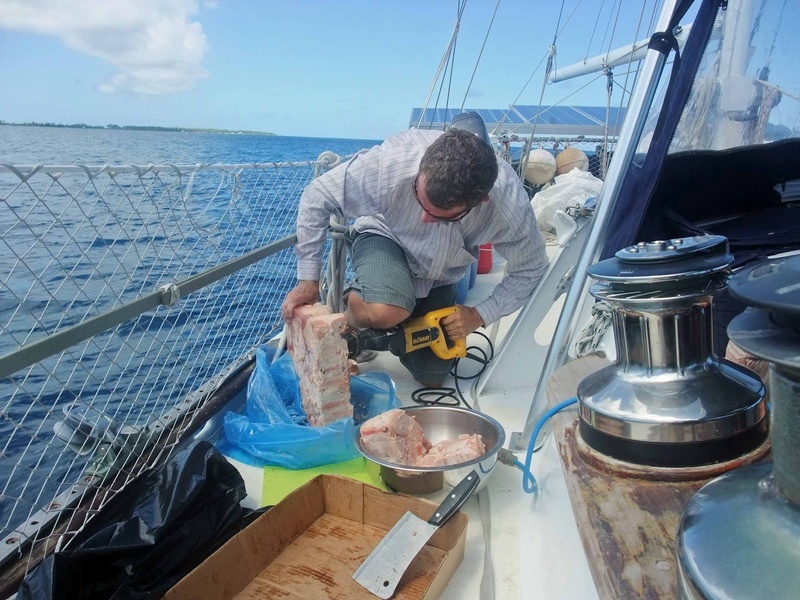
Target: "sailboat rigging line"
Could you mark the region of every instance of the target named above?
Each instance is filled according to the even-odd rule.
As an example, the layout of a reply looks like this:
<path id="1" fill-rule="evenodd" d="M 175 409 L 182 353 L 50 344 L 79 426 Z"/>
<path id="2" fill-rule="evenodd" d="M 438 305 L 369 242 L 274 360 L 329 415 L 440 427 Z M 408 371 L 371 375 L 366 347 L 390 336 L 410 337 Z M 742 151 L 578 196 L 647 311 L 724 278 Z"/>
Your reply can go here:
<path id="1" fill-rule="evenodd" d="M 461 18 L 467 0 L 460 0 L 463 2 L 459 7 L 455 24 L 447 47 L 443 55 L 423 106 L 416 126 L 418 129 L 421 125 L 428 108 L 429 103 L 443 70 L 448 62 L 460 29 Z M 431 116 L 431 124 L 432 126 L 434 116 Z"/>
<path id="2" fill-rule="evenodd" d="M 519 93 L 509 107 L 509 109 L 505 111 L 503 117 L 495 128 L 492 132 L 494 135 L 505 120 L 508 115 L 513 109 L 512 107 L 516 104 L 535 75 L 539 68 L 548 56 L 550 52 L 546 52 L 540 61 L 534 69 L 530 76 L 523 86 Z"/>
<path id="3" fill-rule="evenodd" d="M 614 85 L 613 70 L 609 68 L 606 68 L 605 72 L 607 79 L 607 93 L 606 116 L 604 125 L 603 146 L 603 154 L 601 164 L 601 169 L 602 177 L 605 178 L 608 165 L 608 139 L 611 103 Z"/>
<path id="4" fill-rule="evenodd" d="M 453 52 L 451 53 L 450 66 L 449 65 L 450 70 L 448 82 L 447 95 L 445 105 L 445 112 L 448 113 L 450 106 L 450 96 L 452 88 L 452 83 L 455 67 L 454 67 L 457 43 L 457 39 L 456 39 L 453 46 Z M 463 16 L 464 9 L 465 9 L 467 0 L 460 0 L 461 2 L 459 9 L 459 17 Z"/>
<path id="5" fill-rule="evenodd" d="M 449 67 L 449 76 L 448 81 L 447 94 L 445 104 L 445 111 L 448 111 L 450 106 L 450 95 L 452 88 L 452 81 L 455 68 L 454 66 L 455 60 L 456 51 L 457 43 L 457 39 L 454 45 Z"/>
<path id="6" fill-rule="evenodd" d="M 773 53 L 776 45 L 778 33 L 780 28 L 777 24 L 773 31 L 773 37 L 772 42 L 770 48 L 768 52 L 768 57 L 767 64 L 769 64 L 772 58 Z M 780 13 L 781 17 L 782 17 L 785 11 L 786 5 L 787 0 L 784 0 Z"/>
<path id="7" fill-rule="evenodd" d="M 491 133 L 495 135 L 499 128 L 505 121 L 509 113 L 513 111 L 513 106 L 517 103 L 536 73 L 537 73 L 543 62 L 550 57 L 550 49 L 548 49 L 527 80 L 514 100 L 509 107 L 509 109 L 504 112 L 503 116 L 498 124 Z M 556 26 L 556 37 L 560 35 L 569 23 L 582 1 L 580 0 L 572 12 L 565 22 L 563 27 L 559 30 Z M 531 123 L 523 118 L 526 122 L 522 124 Z"/>
<path id="8" fill-rule="evenodd" d="M 614 25 L 612 29 L 611 36 L 609 40 L 609 43 L 606 54 L 607 59 L 611 51 L 614 38 L 619 19 L 622 4 L 622 0 L 620 0 L 616 16 L 614 20 Z M 637 40 L 634 38 L 634 42 Z"/>
<path id="9" fill-rule="evenodd" d="M 600 53 L 602 53 L 602 48 L 606 43 L 606 39 L 607 39 L 614 11 L 618 4 L 621 0 L 615 0 L 612 6 L 611 10 L 611 14 L 607 22 L 603 37 L 599 45 Z M 609 46 L 610 48 L 610 41 Z"/>
<path id="10" fill-rule="evenodd" d="M 556 44 L 557 38 L 559 34 L 559 29 L 560 23 L 564 8 L 565 0 L 562 0 L 558 18 L 554 33 L 554 37 L 552 43 L 554 45 Z"/>
<path id="11" fill-rule="evenodd" d="M 448 62 L 439 85 L 439 89 L 433 109 L 430 123 L 428 128 L 432 129 L 434 120 L 434 116 L 439 107 L 439 103 L 444 86 L 445 78 L 449 70 L 450 80 L 448 87 L 447 100 L 443 109 L 444 115 L 442 119 L 442 129 L 445 130 L 448 121 L 449 97 L 450 87 L 452 80 L 454 58 L 457 41 L 454 41 L 453 50 L 448 58 Z"/>
<path id="12" fill-rule="evenodd" d="M 493 23 L 501 0 L 497 0 L 485 37 L 478 56 L 470 79 L 466 89 L 462 103 L 460 107 L 460 111 L 464 110 L 465 103 L 473 82 L 475 74 L 479 65 L 485 46 L 492 28 Z"/>
<path id="13" fill-rule="evenodd" d="M 554 33 L 553 41 L 548 50 L 546 67 L 536 113 L 532 126 L 529 141 L 524 149 L 524 155 L 519 165 L 519 175 L 523 179 L 527 169 L 531 152 L 533 148 L 533 142 L 542 106 L 542 102 L 547 84 L 556 62 L 557 50 L 556 42 L 562 30 L 560 27 L 565 1 L 566 0 L 562 0 L 558 18 Z M 576 9 L 580 4 L 580 0 L 570 15 L 564 25 L 565 27 L 574 14 Z"/>
<path id="14" fill-rule="evenodd" d="M 586 64 L 590 51 L 591 46 L 600 18 L 605 2 L 605 0 L 602 0 L 594 26 L 591 34 L 590 39 L 587 45 L 586 55 L 584 58 L 584 64 Z"/>
<path id="15" fill-rule="evenodd" d="M 607 88 L 607 98 L 606 115 L 604 131 L 603 153 L 601 171 L 605 177 L 607 171 L 609 159 L 608 142 L 608 137 L 611 103 L 614 84 L 613 71 L 607 68 L 607 75 L 608 79 Z M 617 113 L 617 118 L 621 113 L 621 109 L 624 102 L 624 98 L 631 66 L 633 62 L 633 53 L 631 53 L 628 63 L 628 71 L 626 74 L 625 84 L 621 87 L 623 91 L 620 100 L 619 109 Z M 639 18 L 633 38 L 634 44 L 639 37 L 646 6 L 646 0 L 642 5 Z M 619 123 L 615 122 L 615 128 Z"/>
<path id="16" fill-rule="evenodd" d="M 573 9 L 570 15 L 564 23 L 563 28 L 562 26 L 560 30 L 558 30 L 558 36 L 560 36 L 571 20 L 577 10 L 580 6 L 583 0 L 579 0 L 575 7 Z"/>
<path id="17" fill-rule="evenodd" d="M 539 116 L 546 114 L 549 110 L 560 105 L 572 96 L 581 91 L 601 78 L 604 74 L 600 74 L 576 90 L 572 92 L 558 101 L 549 106 L 546 110 L 542 111 Z M 525 122 L 518 126 L 519 127 L 526 124 L 532 124 L 526 120 Z M 520 115 L 523 119 L 522 115 Z"/>
<path id="18" fill-rule="evenodd" d="M 658 1 L 654 2 L 650 17 L 650 20 L 647 27 L 647 32 L 652 31 L 657 17 L 657 10 L 659 5 Z M 632 90 L 636 86 L 641 68 L 633 69 L 634 77 L 631 87 Z M 619 107 L 620 111 L 625 102 L 625 93 L 627 92 L 629 96 L 632 94 L 625 89 L 620 99 Z M 627 89 L 627 76 L 626 78 L 625 86 Z M 629 69 L 626 74 L 626 75 L 632 71 Z"/>
<path id="19" fill-rule="evenodd" d="M 556 51 L 556 46 L 554 44 L 550 46 L 547 64 L 544 76 L 536 113 L 532 126 L 529 140 L 525 148 L 524 156 L 520 163 L 518 172 L 520 177 L 524 179 L 525 174 L 527 170 L 530 155 L 533 148 L 533 142 L 537 124 L 539 119 L 543 98 L 549 76 L 552 71 L 553 62 Z"/>

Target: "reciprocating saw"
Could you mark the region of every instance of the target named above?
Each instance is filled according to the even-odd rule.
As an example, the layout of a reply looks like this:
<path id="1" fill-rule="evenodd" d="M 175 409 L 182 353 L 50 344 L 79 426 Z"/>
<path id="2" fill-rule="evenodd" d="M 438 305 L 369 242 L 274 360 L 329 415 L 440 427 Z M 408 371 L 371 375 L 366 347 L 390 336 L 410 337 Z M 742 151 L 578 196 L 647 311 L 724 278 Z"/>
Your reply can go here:
<path id="1" fill-rule="evenodd" d="M 396 355 L 406 354 L 429 346 L 438 357 L 444 359 L 461 358 L 466 356 L 466 339 L 453 340 L 447 335 L 440 322 L 444 318 L 458 311 L 459 307 L 455 306 L 429 312 L 423 316 L 409 319 L 394 327 L 386 330 L 369 328 L 347 333 L 343 336 L 348 346 L 348 355 L 352 358 L 364 350 L 389 351 Z"/>

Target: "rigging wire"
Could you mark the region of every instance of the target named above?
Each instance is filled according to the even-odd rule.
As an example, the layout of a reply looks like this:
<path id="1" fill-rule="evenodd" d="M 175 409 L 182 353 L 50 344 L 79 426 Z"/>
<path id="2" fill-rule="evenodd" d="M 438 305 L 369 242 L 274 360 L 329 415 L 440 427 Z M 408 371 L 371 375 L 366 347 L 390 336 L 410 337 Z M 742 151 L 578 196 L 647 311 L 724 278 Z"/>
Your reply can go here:
<path id="1" fill-rule="evenodd" d="M 559 30 L 557 27 L 557 37 L 560 37 L 563 32 L 580 6 L 583 0 L 579 0 L 575 6 L 567 19 L 564 24 Z M 554 66 L 557 70 L 557 56 L 554 60 Z M 563 8 L 563 2 L 562 4 L 562 10 Z M 555 38 L 554 43 L 555 45 Z"/>
<path id="2" fill-rule="evenodd" d="M 604 33 L 603 38 L 599 46 L 599 50 L 598 54 L 602 54 L 602 49 L 605 45 L 609 30 L 611 26 L 611 21 L 613 17 L 614 9 L 618 6 L 618 2 L 621 2 L 621 0 L 615 0 L 613 6 L 612 4 L 611 13 L 608 20 L 606 24 L 606 28 Z"/>
<path id="3" fill-rule="evenodd" d="M 572 96 L 576 94 L 595 82 L 605 76 L 602 74 L 600 74 L 576 90 L 565 96 L 560 100 L 552 106 L 557 106 L 565 101 Z"/>
<path id="4" fill-rule="evenodd" d="M 606 53 L 606 61 L 607 63 L 609 53 L 610 53 L 619 19 L 620 14 L 622 5 L 622 0 L 620 0 L 618 7 L 617 13 L 615 19 Z M 634 37 L 634 44 L 636 41 L 636 37 Z"/>
<path id="5" fill-rule="evenodd" d="M 612 69 L 607 69 L 609 80 L 607 86 L 607 97 L 606 116 L 604 132 L 603 153 L 601 169 L 604 177 L 607 172 L 609 159 L 609 126 L 611 111 L 611 102 L 614 84 Z M 633 52 L 630 53 L 627 65 L 628 69 L 622 89 L 619 107 L 614 125 L 615 129 L 618 125 L 619 117 L 624 102 L 630 70 L 633 63 Z M 634 44 L 639 38 L 641 28 L 645 13 L 647 2 L 643 2 L 633 39 Z M 614 32 L 616 29 L 616 23 L 615 21 Z M 617 17 L 619 19 L 619 11 Z"/>
<path id="6" fill-rule="evenodd" d="M 597 24 L 599 23 L 603 8 L 604 8 L 605 0 L 602 0 L 592 32 L 590 39 L 587 45 L 586 55 L 584 58 L 584 65 L 587 60 L 589 55 L 592 42 L 597 28 Z"/>
<path id="7" fill-rule="evenodd" d="M 492 130 L 491 134 L 496 134 L 500 126 L 504 123 L 506 118 L 513 110 L 513 106 L 516 105 L 522 95 L 541 66 L 550 55 L 550 48 L 544 54 L 539 62 L 521 89 L 517 96 L 511 104 L 508 110 L 505 111 L 497 126 Z M 556 30 L 556 37 L 560 36 L 563 31 L 569 23 L 583 0 L 579 0 L 579 1 L 565 22 L 563 27 L 559 30 L 557 26 Z M 524 125 L 524 123 L 513 129 L 512 132 Z"/>
<path id="8" fill-rule="evenodd" d="M 545 52 L 542 58 L 535 68 L 515 99 L 511 104 L 508 110 L 505 111 L 498 125 L 492 132 L 492 134 L 496 133 L 496 132 L 500 125 L 502 125 L 508 115 L 512 110 L 512 106 L 516 105 L 517 102 L 522 95 L 529 84 L 538 70 L 547 58 L 550 52 Z"/>
<path id="9" fill-rule="evenodd" d="M 487 41 L 493 25 L 493 23 L 501 0 L 497 0 L 493 14 L 491 19 L 482 45 L 472 73 L 471 77 L 467 86 L 461 106 L 459 111 L 463 111 L 466 101 L 483 53 Z"/>
<path id="10" fill-rule="evenodd" d="M 565 4 L 565 0 L 562 0 L 558 18 L 555 30 L 552 44 L 556 45 L 555 44 L 558 36 L 560 32 L 559 29 L 560 23 L 563 13 L 564 6 Z"/>
<path id="11" fill-rule="evenodd" d="M 653 32 L 655 25 L 660 4 L 658 0 L 653 4 L 653 8 L 651 12 L 650 19 L 646 30 L 648 33 Z M 634 89 L 637 84 L 640 71 L 640 69 L 638 68 L 633 70 L 634 78 L 630 89 Z M 620 99 L 620 112 L 625 101 L 625 93 L 627 92 L 629 97 L 632 94 L 625 89 L 621 98 Z M 628 73 L 632 72 L 629 69 Z"/>
<path id="12" fill-rule="evenodd" d="M 573 9 L 563 26 L 559 31 L 558 29 L 558 36 L 560 37 L 563 32 L 580 6 L 583 0 L 579 0 L 575 7 Z"/>
<path id="13" fill-rule="evenodd" d="M 652 32 L 656 22 L 658 12 L 660 12 L 658 9 L 661 3 L 657 0 L 654 4 L 651 13 L 650 22 L 649 20 L 647 31 Z"/>
<path id="14" fill-rule="evenodd" d="M 533 121 L 529 138 L 524 150 L 524 155 L 518 166 L 518 174 L 524 180 L 528 165 L 531 152 L 533 148 L 534 137 L 541 110 L 542 102 L 548 80 L 552 71 L 557 51 L 556 43 L 560 32 L 559 29 L 564 8 L 565 0 L 562 0 L 558 18 L 554 33 L 553 40 L 548 50 L 547 62 L 546 66 L 536 113 Z"/>
<path id="15" fill-rule="evenodd" d="M 440 82 L 439 89 L 433 111 L 434 116 L 438 108 L 442 93 L 444 89 L 445 78 L 448 74 L 449 70 L 448 88 L 445 105 L 443 109 L 442 128 L 445 128 L 448 120 L 449 102 L 449 98 L 452 81 L 452 76 L 454 69 L 454 60 L 457 41 L 455 39 L 453 46 L 453 51 L 450 55 L 444 74 Z M 429 128 L 432 128 L 433 124 L 433 117 L 432 117 Z"/>
<path id="16" fill-rule="evenodd" d="M 451 36 L 450 40 L 441 60 L 429 91 L 417 122 L 416 127 L 419 128 L 423 122 L 429 103 L 443 70 L 449 62 L 450 55 L 453 51 L 460 27 L 461 19 L 466 2 L 466 0 L 460 0 L 459 8 L 457 12 L 457 16 Z M 434 116 L 431 115 L 431 124 L 432 126 Z"/>

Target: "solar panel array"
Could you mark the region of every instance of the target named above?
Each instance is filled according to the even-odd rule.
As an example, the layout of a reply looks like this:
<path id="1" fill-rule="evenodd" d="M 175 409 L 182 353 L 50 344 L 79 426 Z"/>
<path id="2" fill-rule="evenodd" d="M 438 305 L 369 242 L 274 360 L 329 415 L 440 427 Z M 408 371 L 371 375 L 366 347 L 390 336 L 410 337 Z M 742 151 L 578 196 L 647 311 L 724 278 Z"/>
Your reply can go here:
<path id="1" fill-rule="evenodd" d="M 523 134 L 530 133 L 535 121 L 537 134 L 561 135 L 602 135 L 605 129 L 607 109 L 601 106 L 554 106 L 514 105 L 506 109 L 438 109 L 427 109 L 423 112 L 421 108 L 413 108 L 408 127 L 433 128 L 441 128 L 450 123 L 454 116 L 463 112 L 476 112 L 484 121 L 488 130 L 500 132 L 506 130 L 510 132 Z M 611 107 L 608 111 L 608 122 L 612 135 L 619 131 L 625 114 L 625 108 Z"/>

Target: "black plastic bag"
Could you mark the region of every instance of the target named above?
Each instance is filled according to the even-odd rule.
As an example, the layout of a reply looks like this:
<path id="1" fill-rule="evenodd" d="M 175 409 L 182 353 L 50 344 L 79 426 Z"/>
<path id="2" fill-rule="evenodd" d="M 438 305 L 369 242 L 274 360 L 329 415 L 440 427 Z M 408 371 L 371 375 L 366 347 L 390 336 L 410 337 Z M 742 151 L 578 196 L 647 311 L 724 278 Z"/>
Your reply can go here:
<path id="1" fill-rule="evenodd" d="M 157 469 L 142 474 L 122 491 L 71 540 L 65 549 L 49 556 L 25 578 L 18 593 L 17 599 L 141 599 L 158 598 L 228 539 L 262 512 L 243 509 L 239 503 L 246 495 L 244 483 L 238 471 L 208 442 L 197 442 Z"/>

